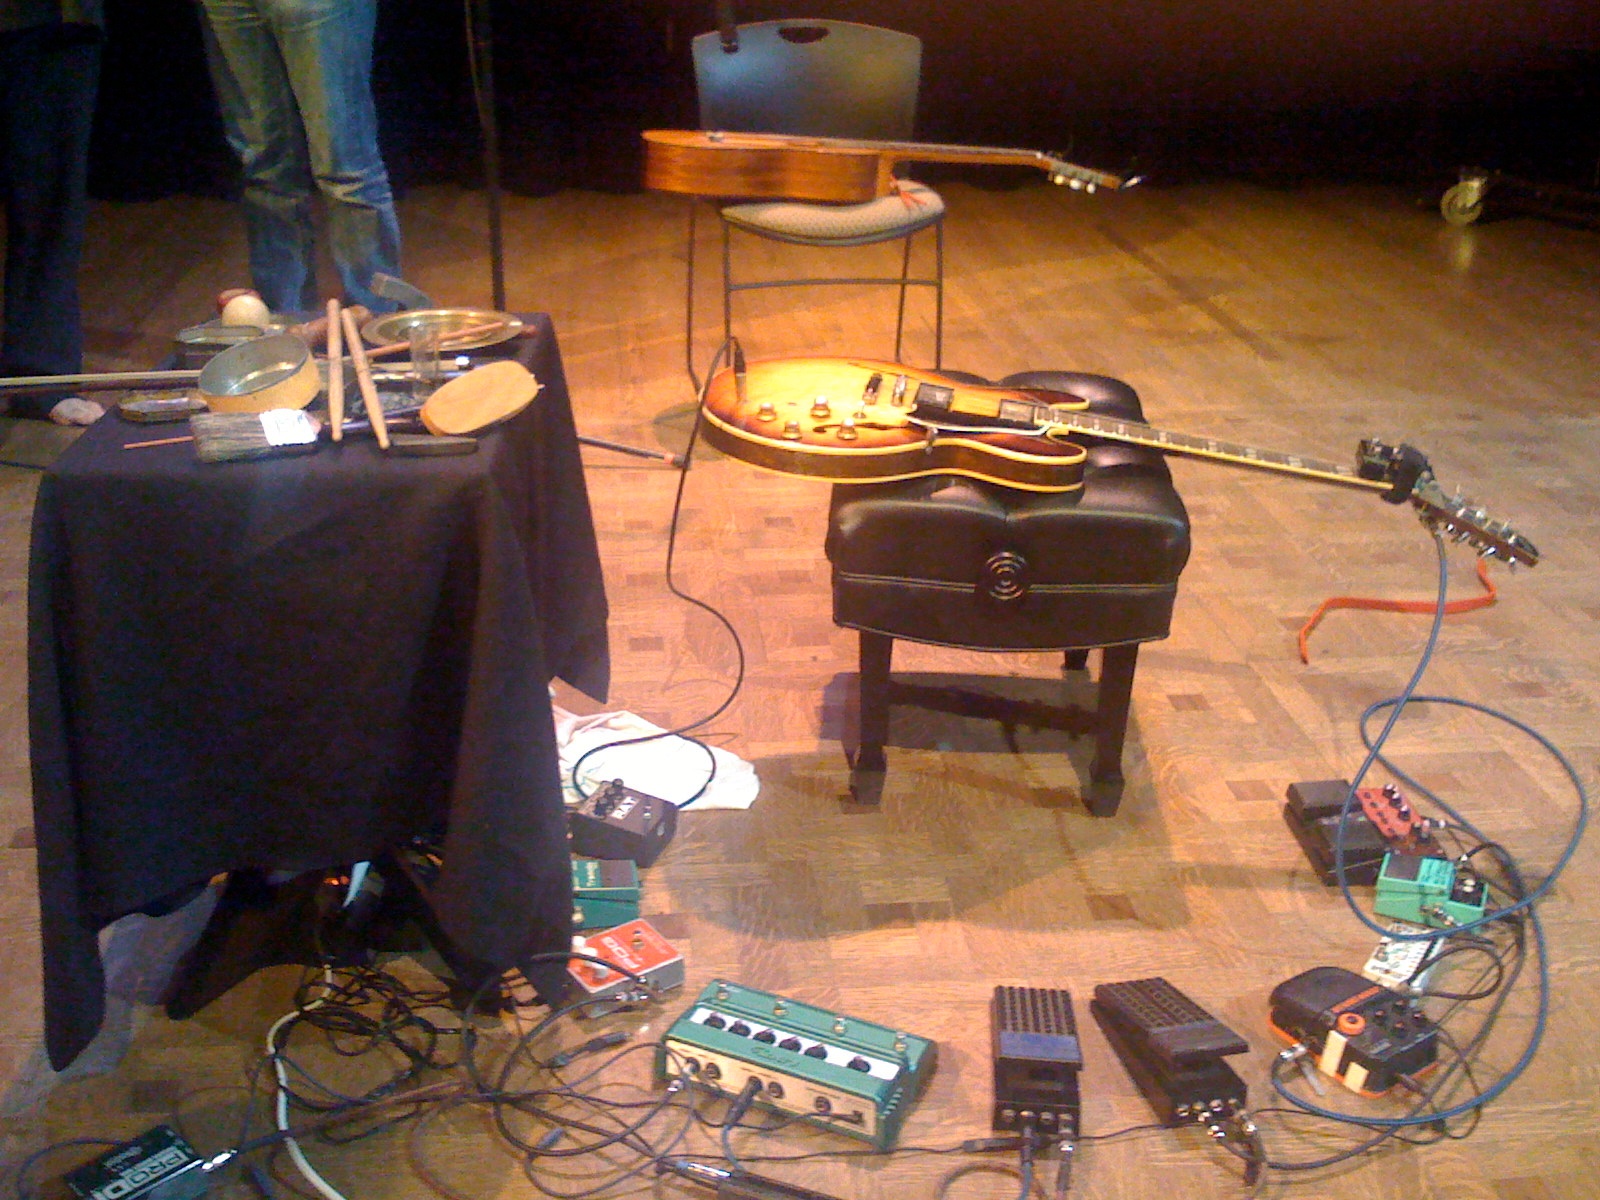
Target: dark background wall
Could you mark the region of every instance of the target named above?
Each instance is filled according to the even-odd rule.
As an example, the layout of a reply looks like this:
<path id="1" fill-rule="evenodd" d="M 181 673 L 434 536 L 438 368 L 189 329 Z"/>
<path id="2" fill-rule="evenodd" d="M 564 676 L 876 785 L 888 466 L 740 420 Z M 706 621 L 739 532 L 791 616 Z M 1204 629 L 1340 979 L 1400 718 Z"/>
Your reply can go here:
<path id="1" fill-rule="evenodd" d="M 1600 0 L 1349 0 L 1312 6 L 1272 0 L 830 0 L 782 3 L 747 0 L 735 6 L 742 20 L 812 15 L 857 20 L 914 32 L 925 40 L 920 136 L 928 140 L 1031 147 L 1112 168 L 1138 167 L 1157 180 L 1221 175 L 1422 180 L 1447 179 L 1461 165 L 1480 165 L 1578 185 L 1600 183 Z M 688 0 L 382 0 L 375 80 L 387 157 L 399 187 L 439 179 L 480 180 L 482 160 L 469 66 L 469 17 L 487 13 L 502 142 L 501 179 L 510 190 L 538 195 L 566 187 L 631 191 L 639 180 L 639 129 L 695 125 L 687 39 L 714 26 L 714 4 Z M 217 121 L 192 0 L 108 0 L 110 31 L 96 131 L 91 187 L 101 197 L 122 198 L 229 189 L 234 172 Z"/>

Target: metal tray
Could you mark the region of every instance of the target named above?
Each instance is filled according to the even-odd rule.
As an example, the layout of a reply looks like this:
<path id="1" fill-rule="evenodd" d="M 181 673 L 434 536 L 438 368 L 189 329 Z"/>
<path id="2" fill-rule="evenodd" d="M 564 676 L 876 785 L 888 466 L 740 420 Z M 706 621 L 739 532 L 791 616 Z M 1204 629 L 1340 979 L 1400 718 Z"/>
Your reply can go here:
<path id="1" fill-rule="evenodd" d="M 467 339 L 449 342 L 448 350 L 453 352 L 465 351 L 505 342 L 518 335 L 525 328 L 521 319 L 511 314 L 490 310 L 465 308 L 407 310 L 388 314 L 371 319 L 362 329 L 363 338 L 371 344 L 379 346 L 410 340 L 417 329 L 437 329 L 442 336 L 452 332 L 498 321 L 503 323 L 499 329 Z"/>

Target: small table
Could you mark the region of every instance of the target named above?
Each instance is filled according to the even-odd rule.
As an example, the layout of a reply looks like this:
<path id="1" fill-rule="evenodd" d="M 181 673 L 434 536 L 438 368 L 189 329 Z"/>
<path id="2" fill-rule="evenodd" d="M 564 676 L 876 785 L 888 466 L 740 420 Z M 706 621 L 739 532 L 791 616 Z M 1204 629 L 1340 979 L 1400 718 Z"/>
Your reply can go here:
<path id="1" fill-rule="evenodd" d="M 138 426 L 111 416 L 91 427 L 42 479 L 34 515 L 30 570 L 29 691 L 33 788 L 41 905 L 46 1044 L 52 1064 L 62 1070 L 94 1037 L 104 1014 L 104 974 L 96 934 L 113 921 L 226 871 L 307 871 L 372 859 L 414 837 L 444 831 L 443 869 L 428 897 L 439 926 L 464 956 L 500 969 L 571 946 L 570 868 L 548 683 L 558 676 L 600 701 L 609 685 L 606 597 L 566 384 L 550 319 L 533 315 L 520 338 L 504 345 L 545 385 L 530 408 L 482 437 L 476 454 L 438 458 L 386 457 L 368 437 L 324 445 L 312 456 L 204 465 L 187 445 L 127 451 L 125 443 L 160 437 L 173 426 Z"/>

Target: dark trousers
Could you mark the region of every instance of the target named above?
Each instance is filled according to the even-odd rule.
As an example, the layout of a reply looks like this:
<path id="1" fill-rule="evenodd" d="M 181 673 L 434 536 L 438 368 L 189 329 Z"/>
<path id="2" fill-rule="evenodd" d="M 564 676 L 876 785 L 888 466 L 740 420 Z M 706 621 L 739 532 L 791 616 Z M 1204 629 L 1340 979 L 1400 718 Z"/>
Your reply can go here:
<path id="1" fill-rule="evenodd" d="M 4 328 L 0 343 L 0 373 L 8 375 L 74 374 L 82 371 L 83 338 L 78 283 L 87 207 L 86 184 L 88 151 L 101 55 L 100 32 L 87 26 L 49 25 L 0 34 L 0 127 L 5 203 Z M 10 410 L 14 415 L 44 415 L 60 396 L 14 397 Z"/>

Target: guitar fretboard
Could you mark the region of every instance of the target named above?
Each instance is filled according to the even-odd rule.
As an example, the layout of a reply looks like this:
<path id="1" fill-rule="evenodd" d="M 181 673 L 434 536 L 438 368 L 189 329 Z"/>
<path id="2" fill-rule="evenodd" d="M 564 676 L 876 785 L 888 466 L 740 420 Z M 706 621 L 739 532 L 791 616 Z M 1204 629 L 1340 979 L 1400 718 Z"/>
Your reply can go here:
<path id="1" fill-rule="evenodd" d="M 1352 466 L 1206 437 L 1186 435 L 1156 428 L 1147 424 L 1086 413 L 1075 413 L 1039 404 L 1034 411 L 1037 420 L 1054 428 L 1116 441 L 1152 447 L 1158 450 L 1224 461 L 1237 465 L 1290 474 L 1371 490 L 1386 491 L 1392 486 L 1388 481 L 1361 478 Z"/>

